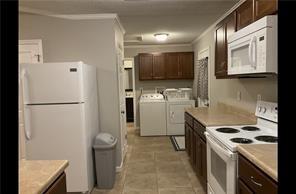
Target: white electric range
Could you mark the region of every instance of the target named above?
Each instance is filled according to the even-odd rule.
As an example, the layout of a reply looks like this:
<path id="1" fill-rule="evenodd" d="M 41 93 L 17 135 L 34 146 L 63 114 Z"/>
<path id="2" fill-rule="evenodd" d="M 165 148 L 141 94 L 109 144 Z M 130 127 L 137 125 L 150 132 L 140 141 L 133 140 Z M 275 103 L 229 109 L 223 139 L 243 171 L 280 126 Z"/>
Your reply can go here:
<path id="1" fill-rule="evenodd" d="M 207 168 L 208 194 L 236 194 L 237 176 L 237 145 L 242 144 L 272 144 L 277 143 L 277 103 L 274 103 L 262 101 L 258 101 L 256 109 L 257 123 L 256 125 L 221 126 L 207 127 L 205 133 L 207 140 Z"/>

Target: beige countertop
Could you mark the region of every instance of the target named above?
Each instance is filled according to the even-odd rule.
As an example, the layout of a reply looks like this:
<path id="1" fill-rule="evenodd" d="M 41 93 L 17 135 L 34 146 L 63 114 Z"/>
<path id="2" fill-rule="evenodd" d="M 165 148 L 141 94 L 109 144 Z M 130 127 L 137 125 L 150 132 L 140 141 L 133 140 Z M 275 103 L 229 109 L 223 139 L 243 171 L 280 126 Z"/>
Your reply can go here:
<path id="1" fill-rule="evenodd" d="M 20 160 L 19 165 L 19 193 L 22 194 L 39 194 L 45 191 L 58 177 L 65 169 L 69 164 L 70 163 L 66 160 Z"/>
<path id="2" fill-rule="evenodd" d="M 278 181 L 277 170 L 278 170 L 277 159 L 277 148 L 278 144 L 251 144 L 249 145 L 238 145 L 238 149 L 239 153 L 240 153 L 248 159 L 259 168 L 267 174 L 276 181 Z"/>
<path id="3" fill-rule="evenodd" d="M 216 106 L 214 107 L 203 107 L 187 108 L 185 111 L 188 113 L 202 124 L 205 126 L 212 126 L 231 125 L 247 125 L 256 124 L 256 119 L 255 115 L 251 113 L 247 113 L 234 108 L 223 106 Z"/>

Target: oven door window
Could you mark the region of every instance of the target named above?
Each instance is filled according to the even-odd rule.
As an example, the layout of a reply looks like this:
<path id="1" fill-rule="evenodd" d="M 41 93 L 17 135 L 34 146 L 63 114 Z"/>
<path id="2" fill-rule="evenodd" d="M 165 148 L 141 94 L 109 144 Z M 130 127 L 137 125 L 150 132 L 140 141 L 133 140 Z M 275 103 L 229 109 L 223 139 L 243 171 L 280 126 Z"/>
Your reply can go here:
<path id="1" fill-rule="evenodd" d="M 226 175 L 227 169 L 227 165 L 225 161 L 213 150 L 211 148 L 211 173 L 216 180 L 222 188 L 226 194 L 227 180 L 227 173 Z"/>

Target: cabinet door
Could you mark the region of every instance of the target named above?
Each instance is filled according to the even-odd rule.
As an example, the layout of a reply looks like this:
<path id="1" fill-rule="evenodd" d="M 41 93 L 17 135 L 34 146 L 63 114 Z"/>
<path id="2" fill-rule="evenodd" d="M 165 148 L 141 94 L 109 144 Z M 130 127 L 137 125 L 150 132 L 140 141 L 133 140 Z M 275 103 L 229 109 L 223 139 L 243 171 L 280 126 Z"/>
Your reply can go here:
<path id="1" fill-rule="evenodd" d="M 151 54 L 139 54 L 139 79 L 142 80 L 149 80 L 153 79 L 153 55 Z"/>
<path id="2" fill-rule="evenodd" d="M 254 21 L 253 14 L 253 0 L 246 0 L 245 2 L 236 9 L 237 15 L 237 30 L 241 29 L 246 26 L 250 24 Z"/>
<path id="3" fill-rule="evenodd" d="M 188 125 L 185 121 L 185 149 L 189 157 L 189 145 L 188 147 L 189 141 L 189 132 Z M 186 114 L 185 115 L 186 117 Z"/>
<path id="4" fill-rule="evenodd" d="M 66 175 L 65 173 L 61 173 L 63 174 L 58 178 L 57 179 L 48 189 L 48 190 L 43 193 L 45 194 L 67 194 L 66 185 Z"/>
<path id="5" fill-rule="evenodd" d="M 153 57 L 153 79 L 165 79 L 165 55 L 163 54 L 154 54 Z"/>
<path id="6" fill-rule="evenodd" d="M 227 71 L 226 69 L 227 65 L 226 48 L 226 32 L 224 23 L 220 23 L 216 29 L 215 34 L 215 75 L 218 76 L 222 76 L 227 75 Z"/>
<path id="7" fill-rule="evenodd" d="M 196 166 L 195 170 L 197 175 L 199 176 L 203 175 L 202 174 L 201 170 L 202 172 L 201 157 L 202 159 L 201 152 L 201 143 L 199 135 L 197 135 L 196 138 Z"/>
<path id="8" fill-rule="evenodd" d="M 235 11 L 229 15 L 220 23 L 216 29 L 216 53 L 215 72 L 215 76 L 223 78 L 227 77 L 231 77 L 231 76 L 227 76 L 227 65 L 228 51 L 227 53 L 228 43 L 227 39 L 228 41 L 229 36 L 233 34 L 236 30 L 236 13 Z"/>
<path id="9" fill-rule="evenodd" d="M 166 78 L 169 79 L 176 79 L 180 77 L 181 77 L 181 75 L 179 63 L 179 54 L 177 53 L 166 53 Z"/>
<path id="10" fill-rule="evenodd" d="M 255 6 L 254 4 L 255 9 L 254 12 L 254 16 L 255 20 L 257 20 L 267 15 L 270 15 L 276 13 L 278 8 L 278 1 L 276 0 L 254 0 Z"/>
<path id="11" fill-rule="evenodd" d="M 246 186 L 248 185 L 245 185 L 239 178 L 238 183 L 238 194 L 253 194 L 255 193 Z"/>
<path id="12" fill-rule="evenodd" d="M 200 137 L 201 151 L 201 170 L 202 170 L 201 174 L 202 180 L 202 184 L 205 190 L 206 190 L 207 186 L 206 183 L 207 185 L 207 161 L 206 146 L 206 142 L 202 139 Z"/>
<path id="13" fill-rule="evenodd" d="M 198 135 L 193 129 L 192 131 L 192 138 L 191 140 L 192 144 L 191 142 L 192 153 L 192 157 L 190 158 L 191 160 L 190 159 L 192 166 L 194 170 L 196 166 L 196 138 Z"/>
<path id="14" fill-rule="evenodd" d="M 184 79 L 193 79 L 194 77 L 194 54 L 191 52 L 187 52 L 189 53 L 180 53 L 179 56 L 179 63 L 181 70 L 181 77 Z"/>

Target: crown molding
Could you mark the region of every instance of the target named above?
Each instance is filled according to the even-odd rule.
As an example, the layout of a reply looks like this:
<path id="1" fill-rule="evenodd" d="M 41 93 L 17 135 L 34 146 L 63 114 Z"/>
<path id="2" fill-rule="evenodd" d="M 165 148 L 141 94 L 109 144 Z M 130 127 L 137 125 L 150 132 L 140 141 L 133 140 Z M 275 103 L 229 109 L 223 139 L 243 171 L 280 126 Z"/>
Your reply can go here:
<path id="1" fill-rule="evenodd" d="M 161 47 L 172 47 L 187 46 L 192 46 L 192 44 L 190 43 L 186 44 L 162 44 L 146 45 L 127 45 L 123 47 L 126 48 L 146 48 Z"/>
<path id="2" fill-rule="evenodd" d="M 29 13 L 33 14 L 46 16 L 59 18 L 73 20 L 91 20 L 110 19 L 115 19 L 115 20 L 123 34 L 125 34 L 125 30 L 122 25 L 118 16 L 116 13 L 98 14 L 57 14 L 50 12 L 42 10 L 29 8 L 27 7 L 20 6 L 19 8 L 19 12 L 24 13 Z"/>
<path id="3" fill-rule="evenodd" d="M 210 31 L 215 28 L 216 25 L 232 12 L 237 8 L 243 3 L 247 0 L 241 0 L 237 3 L 229 10 L 224 14 L 210 26 L 200 35 L 195 39 L 193 40 L 191 44 L 193 45 L 194 44 Z"/>

